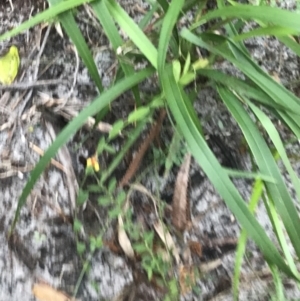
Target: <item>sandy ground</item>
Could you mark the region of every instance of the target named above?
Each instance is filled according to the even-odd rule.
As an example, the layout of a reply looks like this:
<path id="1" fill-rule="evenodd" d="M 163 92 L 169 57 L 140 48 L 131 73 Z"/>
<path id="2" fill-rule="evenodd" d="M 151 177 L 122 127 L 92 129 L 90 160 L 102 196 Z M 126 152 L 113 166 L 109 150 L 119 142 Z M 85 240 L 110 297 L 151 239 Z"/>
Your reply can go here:
<path id="1" fill-rule="evenodd" d="M 5 43 L 0 43 L 0 50 L 13 43 L 18 46 L 22 60 L 21 71 L 17 81 L 23 83 L 39 80 L 53 80 L 52 84 L 37 87 L 0 90 L 0 271 L 0 301 L 35 300 L 32 290 L 34 283 L 43 282 L 72 295 L 85 262 L 76 252 L 76 238 L 73 231 L 71 218 L 74 198 L 74 191 L 82 178 L 83 167 L 79 157 L 91 155 L 101 134 L 95 133 L 81 147 L 77 148 L 78 142 L 88 132 L 80 131 L 60 152 L 56 158 L 66 168 L 72 171 L 71 175 L 51 164 L 46 170 L 35 186 L 22 210 L 14 234 L 8 239 L 8 232 L 13 220 L 19 197 L 29 176 L 29 172 L 40 157 L 37 150 L 45 150 L 68 121 L 61 112 L 77 112 L 93 100 L 98 93 L 90 80 L 87 71 L 79 61 L 67 38 L 61 38 L 52 26 L 46 39 L 47 29 L 38 26 Z M 190 175 L 191 180 L 190 199 L 193 227 L 185 236 L 185 240 L 193 240 L 202 243 L 204 257 L 196 263 L 203 264 L 220 260 L 216 268 L 197 281 L 200 295 L 189 293 L 182 300 L 232 300 L 230 286 L 234 265 L 235 243 L 241 228 L 196 163 L 192 161 Z M 90 257 L 91 267 L 80 283 L 77 298 L 82 301 L 111 300 L 159 300 L 160 294 L 146 281 L 137 282 L 137 278 L 125 256 L 115 255 L 109 248 L 105 247 Z M 250 163 L 247 155 L 236 151 L 241 140 L 241 133 L 212 90 L 208 88 L 200 92 L 194 107 L 206 121 L 204 128 L 210 137 L 209 143 L 223 164 L 232 167 L 248 168 Z M 277 76 L 286 85 L 299 77 L 299 61 L 296 56 L 273 38 L 250 40 L 247 45 L 255 59 L 269 72 Z M 247 246 L 247 259 L 243 265 L 240 300 L 268 300 L 273 290 L 272 279 L 260 252 L 250 241 Z M 110 85 L 111 75 L 108 71 L 115 61 L 114 55 L 101 32 L 85 9 L 77 14 L 82 32 L 87 36 L 105 86 Z M 15 10 L 11 11 L 9 1 L 0 3 L 0 33 L 28 19 L 31 14 L 43 8 L 42 1 L 27 0 L 23 2 L 14 1 Z M 97 231 L 103 226 L 88 204 L 85 213 L 89 223 L 87 233 Z M 262 203 L 257 212 L 257 218 L 271 238 L 275 238 Z M 252 182 L 236 179 L 235 184 L 245 199 L 249 199 Z M 124 1 L 124 7 L 139 19 L 139 8 L 146 6 L 137 1 Z M 292 282 L 286 281 L 286 293 L 290 300 L 300 299 L 300 293 Z M 171 175 L 161 197 L 167 199 L 171 197 L 175 175 Z M 64 100 L 60 105 L 46 108 L 44 101 L 47 97 Z M 113 120 L 127 114 L 130 104 L 121 111 L 111 113 L 109 118 Z M 39 61 L 37 48 L 44 40 L 46 44 Z M 155 181 L 150 178 L 145 184 L 150 189 L 155 191 Z M 293 146 L 290 151 L 299 154 L 299 146 Z M 293 3 L 283 2 L 284 7 L 292 8 Z M 230 66 L 223 65 L 229 72 L 236 73 Z M 294 162 L 295 169 L 300 173 L 298 162 Z M 167 134 L 169 128 L 162 130 L 162 137 Z M 130 100 L 125 94 L 120 101 Z M 97 213 L 102 217 L 105 213 L 101 211 Z M 171 192 L 166 188 L 171 185 Z M 146 85 L 145 89 L 152 89 Z"/>

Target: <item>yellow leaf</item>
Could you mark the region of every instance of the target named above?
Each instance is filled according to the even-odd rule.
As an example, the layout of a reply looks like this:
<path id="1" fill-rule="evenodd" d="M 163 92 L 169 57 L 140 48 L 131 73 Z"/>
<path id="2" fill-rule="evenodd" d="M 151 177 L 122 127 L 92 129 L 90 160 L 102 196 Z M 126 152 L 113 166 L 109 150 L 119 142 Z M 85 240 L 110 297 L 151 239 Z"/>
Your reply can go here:
<path id="1" fill-rule="evenodd" d="M 20 63 L 20 60 L 18 50 L 16 46 L 11 46 L 7 54 L 0 58 L 0 83 L 8 85 L 12 83 L 16 77 L 17 76 Z"/>

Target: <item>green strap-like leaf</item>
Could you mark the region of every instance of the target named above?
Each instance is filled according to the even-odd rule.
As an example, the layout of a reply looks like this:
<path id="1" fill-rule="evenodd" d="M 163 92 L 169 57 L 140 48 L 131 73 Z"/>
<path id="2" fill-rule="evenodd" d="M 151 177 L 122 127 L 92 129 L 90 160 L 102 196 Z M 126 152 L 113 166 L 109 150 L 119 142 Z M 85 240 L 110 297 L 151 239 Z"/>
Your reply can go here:
<path id="1" fill-rule="evenodd" d="M 272 101 L 276 104 L 283 107 L 287 106 L 294 112 L 292 113 L 288 111 L 284 112 L 277 112 L 281 117 L 300 140 L 300 99 L 294 95 L 284 87 L 278 83 L 261 69 L 256 63 L 252 61 L 250 57 L 235 45 L 230 39 L 216 35 L 210 34 L 202 35 L 202 38 L 195 35 L 185 28 L 181 32 L 181 36 L 188 40 L 190 42 L 206 49 L 215 54 L 219 55 L 235 65 L 239 69 L 258 87 L 269 96 Z M 216 42 L 216 45 L 212 46 L 204 41 L 203 38 Z M 229 45 L 229 48 L 224 46 Z"/>
<path id="2" fill-rule="evenodd" d="M 269 117 L 261 110 L 255 105 L 249 101 L 247 103 L 260 121 L 263 126 L 267 132 L 275 147 L 285 167 L 289 174 L 295 190 L 297 194 L 298 199 L 300 202 L 300 181 L 297 175 L 293 169 L 291 164 L 286 153 L 284 145 L 276 128 Z"/>
<path id="3" fill-rule="evenodd" d="M 173 0 L 170 4 L 169 8 L 164 18 L 160 34 L 158 50 L 157 65 L 158 70 L 159 74 L 162 74 L 165 64 L 168 47 L 172 32 L 175 25 L 177 21 L 177 19 L 184 4 L 184 0 Z"/>
<path id="4" fill-rule="evenodd" d="M 297 254 L 300 258 L 300 220 L 296 209 L 286 187 L 279 170 L 270 150 L 254 123 L 237 98 L 231 91 L 223 87 L 219 87 L 218 91 L 222 99 L 237 122 L 242 130 L 254 157 L 257 165 L 261 173 L 274 177 L 276 185 L 266 181 L 265 185 L 280 215 Z"/>
<path id="5" fill-rule="evenodd" d="M 154 67 L 157 68 L 157 50 L 148 38 L 135 22 L 128 15 L 116 1 L 110 0 L 111 1 L 106 1 L 106 5 L 110 13 L 115 20 L 126 33 L 133 42 L 135 44 Z"/>
<path id="6" fill-rule="evenodd" d="M 116 53 L 118 48 L 124 43 L 108 10 L 106 4 L 106 0 L 102 0 L 100 1 L 96 1 L 91 4 L 93 8 L 95 13 L 99 20 L 102 26 L 107 37 L 112 45 L 112 46 Z M 123 62 L 119 60 L 120 65 L 126 76 L 129 76 L 135 73 L 134 68 L 130 65 Z M 132 89 L 136 102 L 137 106 L 141 106 L 141 101 L 138 87 L 137 86 Z"/>
<path id="7" fill-rule="evenodd" d="M 246 249 L 247 237 L 247 233 L 245 229 L 242 229 L 239 239 L 236 251 L 236 253 L 234 271 L 233 282 L 232 280 L 233 293 L 234 301 L 238 301 L 239 285 L 239 281 L 241 268 L 244 254 Z M 260 199 L 263 192 L 264 185 L 262 181 L 259 179 L 254 182 L 251 198 L 250 196 L 250 198 L 249 207 L 248 205 L 249 211 L 253 213 L 258 204 Z"/>
<path id="8" fill-rule="evenodd" d="M 55 17 L 59 14 L 64 12 L 81 5 L 85 3 L 94 1 L 96 0 L 69 0 L 67 1 L 63 1 L 56 5 L 40 13 L 21 24 L 15 28 L 7 32 L 2 35 L 0 35 L 0 41 L 11 38 L 11 37 L 15 36 L 24 31 L 27 30 L 36 25 L 43 22 L 46 22 Z"/>
<path id="9" fill-rule="evenodd" d="M 98 88 L 99 92 L 103 92 L 103 86 L 96 66 L 93 57 L 87 44 L 83 36 L 76 23 L 72 11 L 68 11 L 63 13 L 58 16 L 59 20 L 61 23 L 67 34 L 74 44 L 79 54 L 88 70 L 90 75 Z M 57 5 L 61 2 L 65 2 L 62 0 L 48 0 L 49 4 L 53 6 Z"/>
<path id="10" fill-rule="evenodd" d="M 186 141 L 191 152 L 208 177 L 242 226 L 244 227 L 249 235 L 259 246 L 267 261 L 276 263 L 280 269 L 292 277 L 297 278 L 297 277 L 286 264 L 281 256 L 260 225 L 249 211 L 244 201 L 224 170 L 222 168 L 207 144 L 200 130 L 201 126 L 197 120 L 196 114 L 190 102 L 181 87 L 179 87 L 174 78 L 172 68 L 169 66 L 165 71 L 161 79 L 166 99 L 179 128 L 184 135 Z"/>
<path id="11" fill-rule="evenodd" d="M 213 10 L 202 16 L 200 20 L 194 24 L 190 29 L 192 30 L 205 23 L 210 20 L 218 18 L 233 18 L 251 20 L 256 19 L 261 21 L 265 23 L 277 25 L 288 28 L 292 29 L 297 32 L 300 32 L 300 21 L 299 14 L 294 12 L 289 11 L 274 7 L 266 6 L 240 5 L 232 6 L 223 7 L 217 10 Z"/>

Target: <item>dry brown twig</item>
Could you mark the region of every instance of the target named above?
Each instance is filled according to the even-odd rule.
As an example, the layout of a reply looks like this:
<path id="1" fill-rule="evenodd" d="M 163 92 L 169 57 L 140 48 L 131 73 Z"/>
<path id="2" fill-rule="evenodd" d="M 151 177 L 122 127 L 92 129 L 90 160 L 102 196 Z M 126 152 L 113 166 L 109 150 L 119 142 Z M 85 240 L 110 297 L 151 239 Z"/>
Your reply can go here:
<path id="1" fill-rule="evenodd" d="M 68 82 L 68 81 L 60 79 L 52 79 L 48 80 L 41 80 L 29 82 L 23 82 L 13 83 L 9 85 L 0 85 L 0 90 L 27 90 L 30 88 L 35 88 L 43 86 L 55 85 L 60 84 L 67 84 Z"/>
<path id="2" fill-rule="evenodd" d="M 231 237 L 215 238 L 211 239 L 204 237 L 202 237 L 202 240 L 205 247 L 208 248 L 212 249 L 215 248 L 220 248 L 222 247 L 231 245 L 232 246 L 236 246 L 238 242 L 238 239 L 235 237 Z"/>
<path id="3" fill-rule="evenodd" d="M 6 160 L 8 161 L 4 161 L 0 162 L 0 169 L 5 170 L 2 172 L 0 172 L 0 179 L 16 176 L 16 175 L 20 177 L 20 178 L 23 177 L 23 173 L 31 171 L 34 167 L 34 165 L 23 166 L 21 167 L 13 165 L 10 160 Z"/>
<path id="4" fill-rule="evenodd" d="M 187 153 L 177 175 L 174 191 L 172 206 L 172 223 L 178 231 L 184 231 L 188 227 L 188 223 L 192 222 L 190 221 L 190 211 L 188 197 L 188 188 L 189 174 L 191 158 L 191 154 Z"/>
<path id="5" fill-rule="evenodd" d="M 45 155 L 44 154 L 44 151 L 36 145 L 31 142 L 29 142 L 29 145 L 31 149 L 41 156 Z M 51 164 L 61 170 L 65 173 L 67 172 L 64 167 L 61 163 L 54 159 L 51 159 Z"/>
<path id="6" fill-rule="evenodd" d="M 156 123 L 151 128 L 149 133 L 139 148 L 136 155 L 135 156 L 132 160 L 125 174 L 119 183 L 119 187 L 122 187 L 128 184 L 129 182 L 136 173 L 140 166 L 142 160 L 144 156 L 150 145 L 157 136 L 158 135 L 164 119 L 166 114 L 166 113 L 165 109 L 161 109 L 160 114 L 158 118 Z"/>

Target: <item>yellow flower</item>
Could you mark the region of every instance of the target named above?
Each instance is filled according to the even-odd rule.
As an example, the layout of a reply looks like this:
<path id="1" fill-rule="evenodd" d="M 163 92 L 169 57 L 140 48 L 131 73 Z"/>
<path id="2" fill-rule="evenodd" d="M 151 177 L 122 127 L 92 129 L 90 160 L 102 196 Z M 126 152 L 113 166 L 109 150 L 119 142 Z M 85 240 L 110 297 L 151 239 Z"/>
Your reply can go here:
<path id="1" fill-rule="evenodd" d="M 97 172 L 101 169 L 100 168 L 97 156 L 92 156 L 94 157 L 89 157 L 87 160 L 87 168 L 92 168 L 95 169 L 93 170 Z"/>

